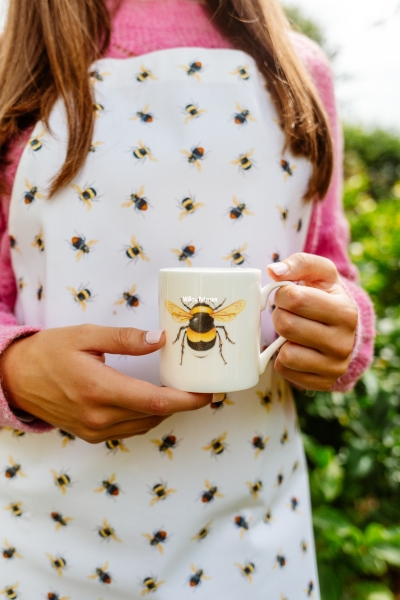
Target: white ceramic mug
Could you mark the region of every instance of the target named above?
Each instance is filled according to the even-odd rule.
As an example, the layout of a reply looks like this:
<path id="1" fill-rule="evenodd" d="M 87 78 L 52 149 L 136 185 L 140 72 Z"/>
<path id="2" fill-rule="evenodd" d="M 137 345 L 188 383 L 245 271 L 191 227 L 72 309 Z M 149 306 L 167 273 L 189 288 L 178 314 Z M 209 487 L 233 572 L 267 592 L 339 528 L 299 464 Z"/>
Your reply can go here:
<path id="1" fill-rule="evenodd" d="M 159 297 L 160 327 L 165 330 L 166 342 L 160 352 L 160 377 L 163 385 L 191 392 L 229 392 L 247 389 L 256 385 L 274 353 L 286 340 L 281 336 L 260 354 L 260 313 L 266 308 L 269 295 L 276 288 L 294 283 L 289 281 L 273 282 L 261 288 L 261 270 L 249 268 L 238 269 L 220 268 L 173 268 L 159 270 Z"/>

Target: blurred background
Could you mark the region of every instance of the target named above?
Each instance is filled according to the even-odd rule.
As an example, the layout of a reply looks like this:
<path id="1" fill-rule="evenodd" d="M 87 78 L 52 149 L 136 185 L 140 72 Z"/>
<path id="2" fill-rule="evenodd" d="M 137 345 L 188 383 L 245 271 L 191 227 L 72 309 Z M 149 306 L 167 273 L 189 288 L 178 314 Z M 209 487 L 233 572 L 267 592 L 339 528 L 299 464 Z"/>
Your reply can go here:
<path id="1" fill-rule="evenodd" d="M 377 314 L 377 335 L 374 364 L 351 393 L 297 393 L 297 404 L 309 466 L 318 562 L 323 600 L 400 600 L 400 0 L 382 0 L 367 3 L 363 0 L 299 0 L 296 4 L 285 4 L 285 10 L 293 27 L 317 41 L 330 57 L 335 75 L 337 98 L 343 123 L 345 142 L 345 170 L 344 203 L 352 234 L 351 257 L 359 268 L 362 284 L 372 297 Z M 0 0 L 0 31 L 3 27 L 7 0 Z"/>

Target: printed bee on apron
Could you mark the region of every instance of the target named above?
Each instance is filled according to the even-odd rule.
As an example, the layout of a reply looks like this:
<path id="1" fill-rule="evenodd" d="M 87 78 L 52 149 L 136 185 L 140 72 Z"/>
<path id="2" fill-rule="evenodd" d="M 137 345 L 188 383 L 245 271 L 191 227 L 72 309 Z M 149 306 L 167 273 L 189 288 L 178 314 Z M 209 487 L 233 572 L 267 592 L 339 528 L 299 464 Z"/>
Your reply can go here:
<path id="1" fill-rule="evenodd" d="M 39 232 L 36 236 L 35 235 L 34 242 L 31 243 L 32 247 L 37 247 L 41 253 L 42 252 L 43 252 L 45 248 L 43 237 L 43 231 L 41 228 Z"/>
<path id="2" fill-rule="evenodd" d="M 101 487 L 95 489 L 94 491 L 98 493 L 105 491 L 107 495 L 112 496 L 118 496 L 120 492 L 120 488 L 119 488 L 118 484 L 115 483 L 116 477 L 115 473 L 113 473 L 108 480 L 103 480 L 102 483 Z"/>
<path id="3" fill-rule="evenodd" d="M 278 210 L 280 214 L 281 221 L 282 221 L 285 228 L 286 224 L 289 214 L 289 209 L 285 207 L 286 208 L 282 208 L 280 205 L 276 205 L 276 207 Z"/>
<path id="4" fill-rule="evenodd" d="M 86 238 L 82 235 L 78 235 L 71 238 L 70 246 L 73 250 L 77 252 L 76 256 L 76 260 L 78 263 L 85 254 L 86 256 L 90 253 L 91 249 L 94 245 L 98 243 L 98 240 L 95 239 L 88 242 L 86 242 Z"/>
<path id="5" fill-rule="evenodd" d="M 6 478 L 9 479 L 13 479 L 18 475 L 22 477 L 27 477 L 27 475 L 22 471 L 21 466 L 20 464 L 16 463 L 11 455 L 9 457 L 9 462 L 10 466 L 6 468 L 4 473 Z"/>
<path id="6" fill-rule="evenodd" d="M 259 397 L 261 402 L 261 404 L 266 410 L 266 412 L 269 412 L 271 408 L 272 401 L 272 397 L 271 392 L 268 391 L 264 392 L 258 390 L 256 393 Z"/>
<path id="7" fill-rule="evenodd" d="M 200 109 L 197 104 L 191 103 L 187 105 L 186 105 L 182 112 L 187 115 L 184 120 L 184 124 L 186 124 L 196 118 L 199 118 L 201 114 L 208 112 L 206 109 Z"/>
<path id="8" fill-rule="evenodd" d="M 248 171 L 253 167 L 255 163 L 254 161 L 249 158 L 252 157 L 254 153 L 254 149 L 252 149 L 245 153 L 241 154 L 237 159 L 230 161 L 231 164 L 240 166 L 239 167 L 239 171 L 244 172 L 244 171 Z"/>
<path id="9" fill-rule="evenodd" d="M 178 492 L 173 488 L 167 489 L 167 483 L 160 480 L 162 482 L 156 484 L 151 488 L 151 492 L 154 496 L 150 502 L 150 506 L 152 506 L 158 502 L 167 498 L 170 494 Z"/>
<path id="10" fill-rule="evenodd" d="M 163 554 L 164 550 L 164 549 L 162 545 L 163 544 L 167 541 L 168 537 L 167 531 L 159 530 L 154 532 L 152 533 L 154 534 L 142 533 L 142 536 L 149 540 L 151 546 L 156 547 L 160 553 L 161 554 Z"/>
<path id="11" fill-rule="evenodd" d="M 284 180 L 286 181 L 289 177 L 293 176 L 293 171 L 297 168 L 296 165 L 290 165 L 289 162 L 284 159 L 281 159 L 280 164 L 281 167 L 284 172 Z"/>
<path id="12" fill-rule="evenodd" d="M 52 512 L 50 515 L 53 520 L 56 524 L 55 528 L 57 532 L 61 527 L 65 527 L 69 524 L 67 523 L 73 520 L 73 518 L 71 517 L 63 517 L 60 513 L 56 512 Z"/>
<path id="13" fill-rule="evenodd" d="M 196 535 L 191 538 L 191 540 L 195 540 L 199 541 L 206 538 L 209 534 L 211 530 L 211 526 L 213 521 L 211 519 L 205 526 L 200 529 Z"/>
<path id="14" fill-rule="evenodd" d="M 47 597 L 48 600 L 69 600 L 69 598 L 67 597 L 60 597 L 57 593 L 53 592 L 49 592 L 46 597 Z"/>
<path id="15" fill-rule="evenodd" d="M 246 204 L 244 203 L 240 203 L 236 197 L 237 196 L 233 196 L 233 201 L 234 207 L 231 207 L 229 211 L 230 218 L 234 220 L 238 220 L 242 218 L 244 214 L 250 216 L 254 214 L 254 213 L 248 210 Z"/>
<path id="16" fill-rule="evenodd" d="M 143 250 L 142 246 L 139 245 L 135 237 L 132 234 L 131 239 L 131 245 L 124 247 L 125 251 L 125 255 L 130 259 L 130 262 L 136 263 L 139 258 L 147 262 L 150 260 Z"/>
<path id="17" fill-rule="evenodd" d="M 194 564 L 191 564 L 191 569 L 194 574 L 190 576 L 188 581 L 190 587 L 198 587 L 202 582 L 202 580 L 209 580 L 212 578 L 209 576 L 205 575 L 203 569 L 197 569 Z"/>
<path id="18" fill-rule="evenodd" d="M 5 594 L 5 595 L 8 600 L 15 600 L 19 597 L 18 596 L 17 592 L 15 591 L 19 586 L 19 581 L 11 586 L 7 586 L 2 590 L 0 590 L 0 594 Z"/>
<path id="19" fill-rule="evenodd" d="M 255 447 L 255 458 L 259 457 L 260 452 L 264 450 L 266 446 L 266 445 L 270 438 L 269 436 L 264 438 L 263 439 L 260 435 L 256 435 L 252 440 L 252 445 L 254 449 Z"/>
<path id="20" fill-rule="evenodd" d="M 257 480 L 254 482 L 246 482 L 246 484 L 249 488 L 250 489 L 250 493 L 253 497 L 256 500 L 263 487 L 263 484 L 261 480 Z"/>
<path id="21" fill-rule="evenodd" d="M 245 124 L 249 121 L 256 122 L 257 120 L 256 118 L 251 115 L 249 110 L 244 108 L 238 103 L 235 104 L 235 105 L 238 112 L 234 115 L 234 120 L 235 124 L 240 125 L 240 126 Z"/>
<path id="22" fill-rule="evenodd" d="M 136 79 L 138 82 L 142 83 L 148 80 L 157 80 L 157 76 L 156 78 L 149 69 L 145 69 L 147 68 L 142 64 L 141 67 L 141 71 L 137 74 Z"/>
<path id="23" fill-rule="evenodd" d="M 239 568 L 242 574 L 247 580 L 250 584 L 254 581 L 253 580 L 252 578 L 256 568 L 255 564 L 252 562 L 248 562 L 244 565 L 235 562 L 235 566 Z"/>
<path id="24" fill-rule="evenodd" d="M 240 66 L 234 71 L 229 73 L 229 74 L 238 76 L 238 78 L 243 80 L 246 81 L 250 79 L 250 76 L 248 72 L 249 66 L 249 64 L 248 64 L 244 66 Z"/>
<path id="25" fill-rule="evenodd" d="M 231 260 L 232 266 L 239 266 L 243 264 L 248 258 L 244 253 L 245 249 L 246 250 L 248 246 L 247 242 L 240 247 L 240 248 L 232 250 L 230 254 L 221 258 L 224 260 Z"/>
<path id="26" fill-rule="evenodd" d="M 161 585 L 165 583 L 165 580 L 157 581 L 156 577 L 151 576 L 149 577 L 145 577 L 142 582 L 142 584 L 144 588 L 141 593 L 142 597 L 143 596 L 151 592 L 155 592 L 158 588 Z"/>
<path id="27" fill-rule="evenodd" d="M 142 185 L 137 192 L 131 194 L 129 200 L 121 205 L 123 207 L 129 207 L 133 206 L 135 210 L 142 213 L 148 209 L 149 204 L 148 199 L 143 196 L 145 189 Z"/>
<path id="28" fill-rule="evenodd" d="M 192 265 L 190 258 L 195 256 L 196 252 L 196 248 L 192 245 L 188 245 L 183 247 L 182 246 L 181 250 L 174 248 L 171 249 L 171 252 L 178 255 L 178 260 L 181 262 L 185 262 L 185 264 L 189 267 L 193 266 Z"/>
<path id="29" fill-rule="evenodd" d="M 245 517 L 241 515 L 236 515 L 233 520 L 234 524 L 240 531 L 240 538 L 242 539 L 244 536 L 246 531 L 248 531 L 249 527 L 250 519 L 247 521 Z"/>
<path id="30" fill-rule="evenodd" d="M 76 192 L 80 201 L 85 205 L 87 210 L 90 211 L 92 208 L 92 204 L 94 201 L 98 201 L 98 195 L 96 189 L 90 186 L 85 185 L 83 190 L 78 184 L 71 184 L 72 189 Z"/>
<path id="31" fill-rule="evenodd" d="M 95 119 L 98 119 L 103 112 L 105 111 L 105 107 L 102 104 L 98 103 L 94 103 L 92 107 L 93 109 Z"/>
<path id="32" fill-rule="evenodd" d="M 199 74 L 202 71 L 203 67 L 201 62 L 197 61 L 187 65 L 179 65 L 179 68 L 184 69 L 189 77 L 190 76 L 191 76 L 199 82 L 201 81 L 201 78 Z"/>
<path id="33" fill-rule="evenodd" d="M 214 500 L 214 497 L 219 498 L 225 497 L 224 496 L 224 494 L 220 493 L 217 486 L 211 485 L 209 481 L 205 479 L 205 485 L 206 489 L 207 490 L 202 492 L 201 497 L 202 503 L 208 504 Z"/>
<path id="34" fill-rule="evenodd" d="M 285 567 L 287 563 L 286 559 L 284 555 L 282 555 L 282 551 L 280 550 L 278 555 L 276 555 L 276 558 L 273 568 L 276 568 L 278 565 L 281 569 Z"/>
<path id="35" fill-rule="evenodd" d="M 37 186 L 33 186 L 29 181 L 30 180 L 25 179 L 24 181 L 27 189 L 27 191 L 25 191 L 23 196 L 25 204 L 30 205 L 34 202 L 36 198 L 40 199 L 44 199 L 45 197 L 43 194 L 39 193 Z"/>
<path id="36" fill-rule="evenodd" d="M 180 338 L 182 331 L 184 331 L 181 344 L 181 356 L 180 365 L 182 365 L 185 345 L 185 339 L 187 339 L 187 344 L 193 350 L 202 352 L 207 351 L 214 347 L 217 337 L 219 342 L 219 353 L 224 363 L 227 363 L 222 353 L 223 343 L 218 329 L 223 329 L 226 340 L 232 344 L 236 343 L 229 338 L 225 326 L 215 325 L 213 321 L 229 322 L 236 318 L 239 313 L 245 308 L 246 302 L 243 300 L 239 300 L 218 311 L 219 308 L 224 304 L 225 300 L 216 307 L 212 307 L 210 303 L 204 302 L 198 302 L 193 307 L 187 306 L 181 298 L 182 305 L 190 312 L 185 311 L 170 301 L 166 301 L 166 307 L 175 322 L 182 323 L 189 321 L 189 325 L 183 325 L 179 330 L 176 338 L 173 342 L 174 345 Z"/>
<path id="37" fill-rule="evenodd" d="M 199 202 L 195 202 L 195 199 L 189 196 L 184 198 L 183 198 L 181 202 L 178 203 L 178 207 L 183 210 L 181 211 L 179 216 L 179 220 L 183 219 L 186 216 L 192 214 L 199 208 L 205 206 L 204 204 Z"/>
<path id="38" fill-rule="evenodd" d="M 22 502 L 15 502 L 17 503 L 12 503 L 4 508 L 6 508 L 6 510 L 10 510 L 12 515 L 16 517 L 18 517 L 22 516 L 23 512 L 21 506 L 22 508 Z"/>
<path id="39" fill-rule="evenodd" d="M 123 440 L 114 439 L 112 440 L 107 440 L 105 443 L 106 448 L 112 452 L 115 453 L 119 450 L 123 452 L 129 452 L 129 448 L 127 448 L 123 441 Z"/>
<path id="40" fill-rule="evenodd" d="M 57 555 L 55 558 L 51 553 L 46 553 L 50 561 L 51 565 L 56 571 L 59 576 L 62 576 L 63 573 L 63 569 L 65 569 L 67 565 L 67 561 L 62 557 Z"/>
<path id="41" fill-rule="evenodd" d="M 15 250 L 20 253 L 21 253 L 21 251 L 18 245 L 17 241 L 14 236 L 10 235 L 9 236 L 9 244 L 11 249 Z"/>
<path id="42" fill-rule="evenodd" d="M 226 394 L 222 394 L 224 396 L 222 400 L 212 401 L 209 406 L 214 412 L 214 413 L 220 410 L 226 405 L 234 405 L 235 403 L 231 400 L 228 398 Z"/>
<path id="43" fill-rule="evenodd" d="M 139 302 L 139 298 L 135 293 L 136 289 L 136 285 L 134 283 L 129 290 L 123 293 L 121 299 L 115 302 L 114 304 L 117 305 L 121 305 L 125 303 L 126 307 L 132 309 L 133 309 L 139 306 L 140 300 Z"/>
<path id="44" fill-rule="evenodd" d="M 92 293 L 87 287 L 81 286 L 77 291 L 75 288 L 67 286 L 67 290 L 73 295 L 74 299 L 81 307 L 82 311 L 85 311 L 87 306 L 87 302 L 91 300 Z"/>
<path id="45" fill-rule="evenodd" d="M 53 476 L 55 485 L 60 488 L 61 491 L 63 495 L 65 495 L 67 491 L 67 486 L 68 488 L 71 484 L 71 480 L 69 476 L 65 473 L 58 473 L 54 470 L 50 470 Z"/>
<path id="46" fill-rule="evenodd" d="M 171 433 L 163 436 L 161 440 L 157 439 L 151 439 L 151 443 L 158 445 L 159 452 L 165 454 L 171 461 L 173 458 L 173 449 L 176 448 L 178 442 L 176 436 Z"/>
<path id="47" fill-rule="evenodd" d="M 215 438 L 207 445 L 202 447 L 203 450 L 210 451 L 212 456 L 217 457 L 221 455 L 227 447 L 227 446 L 224 442 L 228 434 L 229 433 L 225 432 L 222 435 L 217 438 Z"/>
<path id="48" fill-rule="evenodd" d="M 115 531 L 109 524 L 107 518 L 103 519 L 102 526 L 97 529 L 98 531 L 98 535 L 103 539 L 109 541 L 110 539 L 111 538 L 117 542 L 121 542 L 121 539 L 116 535 Z"/>
<path id="49" fill-rule="evenodd" d="M 97 142 L 92 142 L 90 146 L 89 147 L 89 153 L 94 153 L 96 152 L 98 147 L 104 144 L 104 142 L 102 141 L 95 141 Z"/>
<path id="50" fill-rule="evenodd" d="M 152 155 L 152 154 L 149 147 L 145 146 L 142 140 L 138 140 L 138 146 L 133 149 L 132 152 L 133 157 L 143 163 L 145 162 L 147 158 L 152 161 L 154 162 L 158 162 L 158 159 Z"/>
<path id="51" fill-rule="evenodd" d="M 99 582 L 108 585 L 112 583 L 112 579 L 111 575 L 107 571 L 109 564 L 108 560 L 104 565 L 104 566 L 100 568 L 96 568 L 95 573 L 91 574 L 87 578 L 94 579 L 98 578 Z"/>
<path id="52" fill-rule="evenodd" d="M 42 130 L 39 134 L 30 138 L 27 143 L 28 148 L 34 152 L 36 152 L 42 149 L 43 145 L 42 138 L 45 136 L 46 132 L 45 130 Z"/>
<path id="53" fill-rule="evenodd" d="M 96 82 L 96 81 L 101 82 L 103 82 L 105 77 L 106 77 L 112 74 L 109 72 L 100 72 L 96 69 L 89 73 L 90 81 L 90 82 L 93 86 Z"/>
<path id="54" fill-rule="evenodd" d="M 39 279 L 38 282 L 38 286 L 36 294 L 38 302 L 39 301 L 41 301 L 44 296 L 43 287 L 43 286 Z"/>
<path id="55" fill-rule="evenodd" d="M 198 172 L 201 172 L 202 168 L 201 161 L 205 159 L 205 153 L 204 148 L 198 146 L 194 146 L 196 147 L 192 147 L 190 151 L 186 150 L 181 150 L 181 153 L 185 155 L 189 164 L 194 164 Z"/>
<path id="56" fill-rule="evenodd" d="M 130 119 L 131 120 L 138 120 L 143 123 L 152 123 L 154 119 L 154 117 L 151 113 L 147 112 L 149 111 L 149 104 L 147 103 L 141 111 L 137 111 L 135 116 Z"/>
<path id="57" fill-rule="evenodd" d="M 6 539 L 5 542 L 5 546 L 2 551 L 3 558 L 7 559 L 5 560 L 10 560 L 14 558 L 14 557 L 23 558 L 22 555 L 17 552 L 16 548 L 10 545 Z"/>

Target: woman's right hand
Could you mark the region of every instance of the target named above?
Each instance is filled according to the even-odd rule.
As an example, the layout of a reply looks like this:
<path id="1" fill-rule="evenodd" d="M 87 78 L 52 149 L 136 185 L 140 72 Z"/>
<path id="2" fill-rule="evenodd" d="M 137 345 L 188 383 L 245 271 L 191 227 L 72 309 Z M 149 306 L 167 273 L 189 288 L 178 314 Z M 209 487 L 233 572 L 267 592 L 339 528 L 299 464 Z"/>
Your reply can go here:
<path id="1" fill-rule="evenodd" d="M 92 325 L 82 325 L 61 328 L 49 329 L 15 341 L 4 351 L 0 364 L 0 373 L 3 389 L 11 406 L 25 411 L 90 443 L 98 443 L 111 439 L 120 439 L 146 433 L 174 413 L 199 409 L 211 402 L 212 394 L 189 393 L 170 388 L 157 386 L 121 373 L 105 364 L 105 353 L 128 355 L 144 355 L 159 350 L 165 342 L 165 333 L 156 344 L 146 341 L 146 331 L 130 328 L 117 328 Z"/>

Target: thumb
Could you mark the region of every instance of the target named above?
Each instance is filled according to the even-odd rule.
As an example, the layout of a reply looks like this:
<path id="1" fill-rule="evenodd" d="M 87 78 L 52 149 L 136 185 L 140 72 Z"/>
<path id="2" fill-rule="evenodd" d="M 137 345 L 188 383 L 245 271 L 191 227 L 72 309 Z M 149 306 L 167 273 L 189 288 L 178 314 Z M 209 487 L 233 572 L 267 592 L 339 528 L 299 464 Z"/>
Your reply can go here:
<path id="1" fill-rule="evenodd" d="M 80 327 L 82 331 L 82 343 L 79 345 L 81 350 L 97 353 L 103 353 L 129 355 L 143 355 L 151 353 L 162 347 L 165 342 L 165 337 L 164 330 L 147 331 L 128 327 L 110 327 L 94 325 L 85 325 Z"/>
<path id="2" fill-rule="evenodd" d="M 311 254 L 303 253 L 297 253 L 292 255 L 284 261 L 270 264 L 267 267 L 269 276 L 276 281 L 284 280 L 295 281 L 304 281 L 304 283 L 314 285 L 315 287 L 326 288 L 335 284 L 340 284 L 338 273 L 335 264 L 327 258 Z"/>

